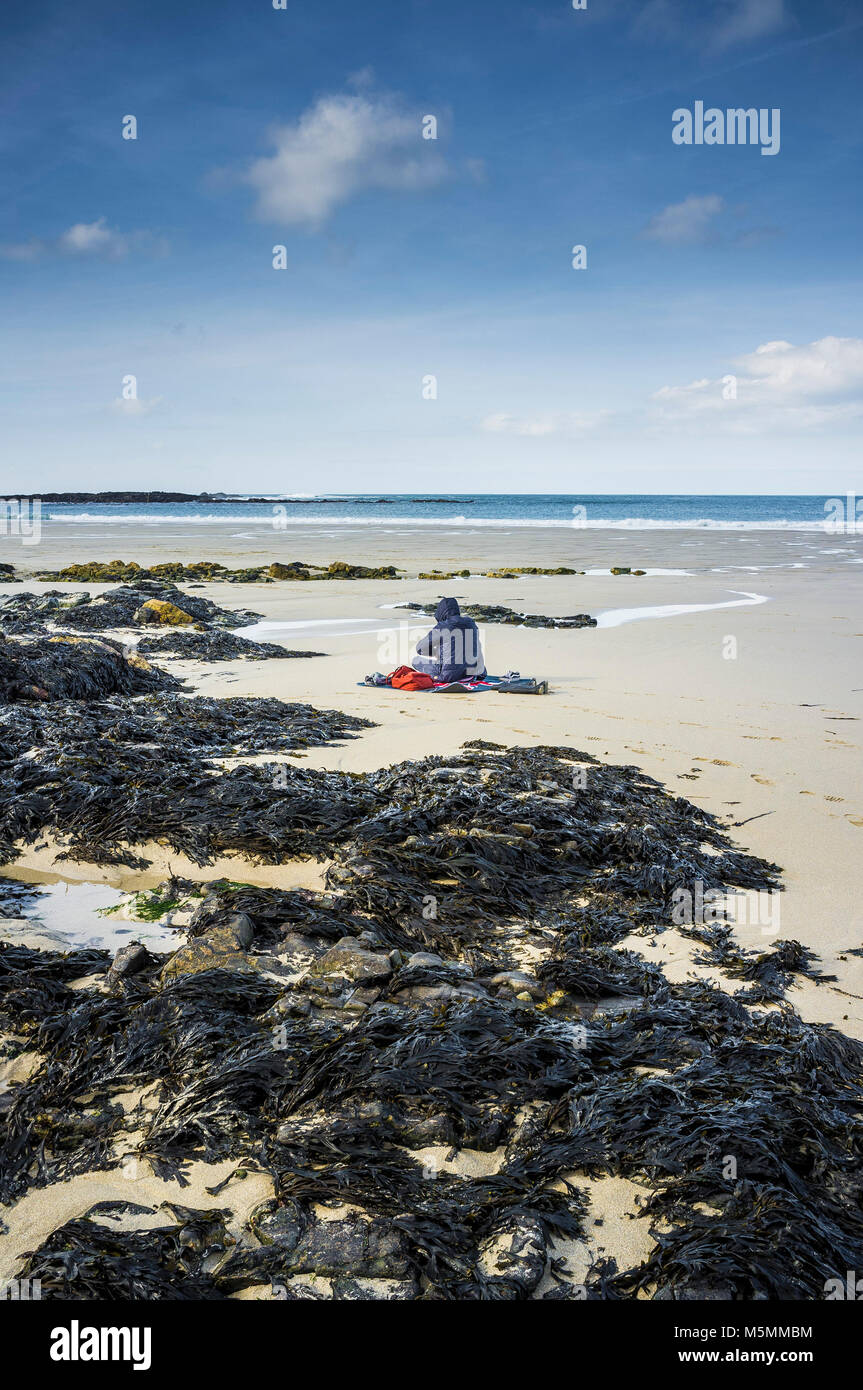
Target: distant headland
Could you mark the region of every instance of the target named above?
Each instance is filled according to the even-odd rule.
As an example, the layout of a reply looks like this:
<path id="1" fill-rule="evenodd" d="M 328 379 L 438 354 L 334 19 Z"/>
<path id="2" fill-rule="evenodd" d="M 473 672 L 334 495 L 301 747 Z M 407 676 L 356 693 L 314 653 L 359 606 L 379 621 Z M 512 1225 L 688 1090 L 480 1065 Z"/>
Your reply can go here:
<path id="1" fill-rule="evenodd" d="M 104 492 L 73 492 L 22 494 L 20 500 L 26 501 L 39 500 L 44 503 L 101 504 L 181 504 L 185 503 L 223 505 L 261 504 L 300 505 L 394 505 L 394 499 L 385 497 L 371 498 L 343 497 L 241 496 L 222 493 L 205 493 L 192 494 L 162 491 L 108 491 Z M 471 505 L 474 499 L 433 497 L 409 497 L 404 500 L 412 504 L 458 505 Z"/>

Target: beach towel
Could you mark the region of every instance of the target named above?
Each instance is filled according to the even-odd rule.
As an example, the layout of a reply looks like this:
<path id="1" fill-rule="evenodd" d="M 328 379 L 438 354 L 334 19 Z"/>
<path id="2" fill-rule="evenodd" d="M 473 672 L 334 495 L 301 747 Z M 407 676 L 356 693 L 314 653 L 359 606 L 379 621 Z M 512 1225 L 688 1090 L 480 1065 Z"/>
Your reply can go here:
<path id="1" fill-rule="evenodd" d="M 548 694 L 548 681 L 519 676 L 517 673 L 503 677 L 485 676 L 481 679 L 467 679 L 452 681 L 434 681 L 429 676 L 401 666 L 393 675 L 407 671 L 421 683 L 428 680 L 429 684 L 414 684 L 407 676 L 405 685 L 397 685 L 395 681 L 377 673 L 356 684 L 414 691 L 426 691 L 430 693 L 446 693 L 469 694 L 496 691 L 500 693 Z"/>

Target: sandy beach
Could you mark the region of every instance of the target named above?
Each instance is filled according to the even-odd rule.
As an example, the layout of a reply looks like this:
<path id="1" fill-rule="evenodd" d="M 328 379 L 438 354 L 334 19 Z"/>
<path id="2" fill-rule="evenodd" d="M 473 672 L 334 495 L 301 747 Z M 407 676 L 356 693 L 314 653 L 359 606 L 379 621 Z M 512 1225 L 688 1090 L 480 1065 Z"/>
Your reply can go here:
<path id="1" fill-rule="evenodd" d="M 411 570 L 520 563 L 580 565 L 585 575 L 487 579 L 367 581 L 188 586 L 226 608 L 249 608 L 262 617 L 245 635 L 327 654 L 313 660 L 208 664 L 165 659 L 193 693 L 211 696 L 271 696 L 362 716 L 376 723 L 351 741 L 300 754 L 303 766 L 359 773 L 454 750 L 476 737 L 510 746 L 564 745 L 614 764 L 633 765 L 719 818 L 740 848 L 781 865 L 784 890 L 768 924 L 741 919 L 734 933 L 748 950 L 765 950 L 778 938 L 797 940 L 814 952 L 830 983 L 800 979 L 788 997 L 802 1018 L 863 1039 L 863 959 L 845 953 L 863 943 L 863 918 L 856 883 L 863 819 L 860 686 L 861 542 L 763 533 L 697 535 L 681 531 L 632 536 L 461 532 L 349 535 L 346 527 L 327 550 L 327 536 L 290 536 L 290 557 L 395 563 Z M 552 616 L 584 611 L 599 619 L 597 629 L 559 631 L 487 624 L 482 635 L 490 671 L 516 670 L 550 680 L 547 697 L 495 694 L 431 696 L 361 686 L 364 675 L 406 662 L 429 622 L 397 605 L 435 600 L 440 594 Z M 204 882 L 221 874 L 264 886 L 321 888 L 325 864 L 310 861 L 264 867 L 229 858 L 203 870 L 157 843 L 145 847 L 151 865 L 144 873 L 56 859 L 48 844 L 26 849 L 6 874 L 36 883 L 109 885 L 126 891 L 153 886 L 173 872 Z M 0 1238 L 0 1278 L 10 1278 L 22 1253 L 60 1224 L 117 1194 L 117 1177 L 108 1172 L 33 1191 L 4 1215 L 9 1232 Z M 638 1211 L 640 1184 L 610 1176 L 589 1184 L 592 1208 L 603 1216 L 602 1235 L 556 1245 L 573 1277 L 581 1277 L 596 1257 L 612 1254 L 623 1268 L 644 1258 L 653 1244 Z M 223 564 L 264 563 L 274 553 L 257 538 L 183 537 L 190 550 L 180 551 L 174 534 L 144 537 L 119 527 L 98 553 L 151 564 L 165 558 L 218 558 Z M 700 977 L 729 988 L 719 971 L 693 961 L 697 944 L 672 929 L 648 940 L 635 936 L 624 945 L 660 965 L 671 982 Z M 503 1153 L 433 1150 L 413 1155 L 465 1175 L 495 1172 Z M 130 1199 L 157 1205 L 177 1194 L 147 1167 L 120 1186 Z M 38 553 L 39 568 L 96 558 L 77 536 L 64 544 L 51 534 Z M 206 1190 L 227 1168 L 198 1163 L 183 1200 L 211 1206 Z M 244 1188 L 233 1222 L 240 1225 L 258 1189 Z M 45 592 L 51 585 L 21 580 L 2 592 Z M 642 577 L 607 573 L 611 562 L 647 569 Z M 20 1058 L 7 1068 L 12 1081 L 27 1072 Z M 61 587 L 104 592 L 105 585 Z"/>

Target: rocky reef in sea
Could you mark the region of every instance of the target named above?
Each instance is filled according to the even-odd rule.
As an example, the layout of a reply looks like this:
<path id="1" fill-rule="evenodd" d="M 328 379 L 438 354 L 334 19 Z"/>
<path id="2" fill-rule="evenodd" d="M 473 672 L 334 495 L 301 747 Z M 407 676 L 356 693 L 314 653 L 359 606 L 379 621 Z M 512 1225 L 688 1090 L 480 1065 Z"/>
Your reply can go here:
<path id="1" fill-rule="evenodd" d="M 597 626 L 597 620 L 586 613 L 571 615 L 557 618 L 539 614 L 520 613 L 502 606 L 473 603 L 460 603 L 461 614 L 478 622 L 523 626 L 533 628 L 574 629 Z M 397 606 L 401 609 L 424 613 L 430 616 L 434 612 L 438 598 L 425 603 L 409 602 Z"/>
<path id="2" fill-rule="evenodd" d="M 325 566 L 299 561 L 236 568 L 231 569 L 215 561 L 184 562 L 170 561 L 144 567 L 135 562 L 114 561 L 108 562 L 95 561 L 71 564 L 58 571 L 37 571 L 32 578 L 52 582 L 116 582 L 120 580 L 132 583 L 220 582 L 237 583 L 268 582 L 281 579 L 303 580 L 322 579 L 340 580 L 366 578 L 387 580 L 399 577 L 401 572 L 391 565 L 365 566 L 336 560 Z"/>
<path id="3" fill-rule="evenodd" d="M 301 738 L 346 736 L 363 722 L 299 706 L 262 721 L 259 702 L 198 702 L 199 719 L 180 718 L 171 694 L 64 706 L 62 702 L 0 710 L 0 841 L 5 859 L 49 833 L 71 858 L 133 863 L 144 840 L 154 838 L 199 864 L 230 851 L 275 864 L 309 856 L 327 863 L 325 892 L 264 888 L 222 878 L 203 885 L 177 876 L 132 903 L 142 920 L 162 914 L 178 929 L 178 949 L 160 957 L 133 941 L 120 952 L 41 953 L 18 944 L 0 945 L 0 1032 L 4 1056 L 35 1052 L 39 1065 L 1 1096 L 0 1201 L 93 1171 L 121 1171 L 132 1161 L 162 1180 L 186 1181 L 192 1163 L 228 1163 L 228 1175 L 207 1189 L 216 1207 L 135 1202 L 98 1203 L 19 1259 L 16 1278 L 40 1278 L 43 1298 L 222 1299 L 253 1288 L 283 1299 L 469 1300 L 669 1298 L 789 1299 L 822 1297 L 825 1278 L 863 1265 L 861 1047 L 830 1027 L 803 1022 L 785 996 L 800 977 L 818 978 L 811 956 L 793 941 L 746 953 L 721 920 L 679 927 L 727 982 L 669 981 L 649 948 L 670 928 L 673 898 L 681 883 L 725 891 L 777 889 L 777 866 L 740 852 L 713 817 L 632 767 L 606 765 L 572 746 L 509 748 L 475 739 L 458 752 L 359 775 L 303 768 L 280 759 L 294 722 Z M 590 1235 L 589 1179 L 610 1174 L 639 1183 L 655 1243 L 643 1262 L 623 1270 L 600 1258 L 577 1280 L 561 1251 Z M 266 1174 L 274 1192 L 236 1230 L 231 1203 L 254 1174 Z M 277 764 L 219 768 L 226 748 L 270 754 Z"/>
<path id="4" fill-rule="evenodd" d="M 296 560 L 233 568 L 211 561 L 186 562 L 180 561 L 161 562 L 148 567 L 133 561 L 112 560 L 71 564 L 59 570 L 36 571 L 31 577 L 43 582 L 110 582 L 127 581 L 134 584 L 144 581 L 177 583 L 182 582 L 269 583 L 279 580 L 308 581 L 315 580 L 396 579 L 408 577 L 407 572 L 393 565 L 362 565 L 339 560 L 324 564 Z M 582 576 L 586 571 L 568 566 L 554 566 L 503 566 L 477 571 L 465 568 L 455 571 L 432 570 L 419 572 L 417 578 L 428 580 L 451 580 L 456 578 L 479 577 L 498 579 L 514 579 L 520 576 Z M 608 572 L 614 575 L 644 576 L 645 570 L 616 564 Z M 14 568 L 10 565 L 0 566 L 0 582 L 16 580 Z"/>

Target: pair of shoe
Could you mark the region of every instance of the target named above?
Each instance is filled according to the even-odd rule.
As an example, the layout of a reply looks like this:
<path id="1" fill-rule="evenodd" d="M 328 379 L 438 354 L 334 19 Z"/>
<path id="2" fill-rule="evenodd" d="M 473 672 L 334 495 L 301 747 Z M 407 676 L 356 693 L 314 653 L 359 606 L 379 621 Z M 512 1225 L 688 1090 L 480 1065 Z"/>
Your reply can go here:
<path id="1" fill-rule="evenodd" d="M 548 693 L 549 687 L 547 678 L 539 681 L 528 678 L 522 678 L 507 680 L 505 677 L 497 688 L 504 693 L 516 693 L 544 695 Z"/>

